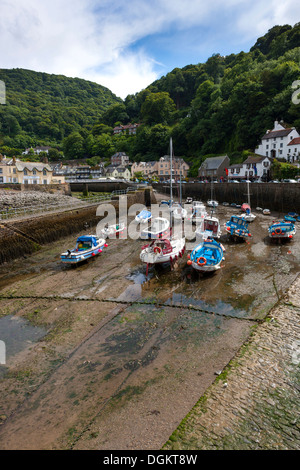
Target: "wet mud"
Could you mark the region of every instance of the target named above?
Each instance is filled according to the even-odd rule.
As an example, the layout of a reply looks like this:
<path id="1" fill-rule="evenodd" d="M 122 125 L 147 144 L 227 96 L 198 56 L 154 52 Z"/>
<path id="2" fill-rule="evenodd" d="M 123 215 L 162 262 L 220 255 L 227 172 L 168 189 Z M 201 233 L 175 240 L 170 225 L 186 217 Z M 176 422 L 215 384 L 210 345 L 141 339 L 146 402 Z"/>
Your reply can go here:
<path id="1" fill-rule="evenodd" d="M 4 334 L 10 350 L 5 366 L 1 366 L 0 442 L 2 449 L 160 449 L 182 420 L 258 326 L 298 275 L 300 256 L 299 230 L 290 243 L 271 243 L 267 236 L 267 227 L 279 214 L 268 216 L 258 213 L 256 220 L 249 225 L 253 236 L 249 242 L 239 243 L 222 234 L 221 240 L 226 250 L 222 269 L 211 276 L 198 274 L 186 264 L 186 253 L 173 270 L 150 267 L 146 277 L 146 266 L 141 264 L 139 257 L 140 249 L 144 242 L 140 240 L 109 240 L 107 248 L 97 257 L 75 267 L 60 264 L 60 253 L 75 243 L 73 235 L 44 246 L 26 259 L 15 260 L 0 267 L 0 292 L 1 302 L 0 335 Z M 217 213 L 222 225 L 237 208 L 218 206 Z M 14 349 L 8 344 L 14 336 L 20 347 Z M 14 321 L 19 323 L 19 331 L 10 330 Z"/>

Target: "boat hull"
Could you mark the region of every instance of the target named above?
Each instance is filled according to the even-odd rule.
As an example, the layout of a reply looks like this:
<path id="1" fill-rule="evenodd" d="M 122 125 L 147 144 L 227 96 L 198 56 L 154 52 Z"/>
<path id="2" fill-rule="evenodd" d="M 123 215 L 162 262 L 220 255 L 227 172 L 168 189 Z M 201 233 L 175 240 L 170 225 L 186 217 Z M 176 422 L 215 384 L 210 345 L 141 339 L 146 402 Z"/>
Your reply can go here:
<path id="1" fill-rule="evenodd" d="M 151 265 L 157 265 L 161 264 L 172 263 L 182 256 L 185 250 L 185 238 L 182 239 L 169 241 L 172 247 L 172 251 L 168 252 L 169 253 L 157 252 L 155 253 L 151 246 L 148 246 L 143 249 L 140 254 L 140 258 L 143 263 Z"/>
<path id="2" fill-rule="evenodd" d="M 218 270 L 221 268 L 221 264 L 224 259 L 224 253 L 225 249 L 221 244 L 213 240 L 208 240 L 195 247 L 191 254 L 188 257 L 189 259 L 187 263 L 195 270 L 199 272 L 213 272 Z"/>
<path id="3" fill-rule="evenodd" d="M 75 265 L 98 255 L 102 252 L 104 247 L 107 247 L 107 244 L 106 244 L 104 239 L 101 239 L 99 243 L 99 244 L 88 250 L 80 251 L 72 250 L 68 250 L 65 252 L 61 254 L 61 262 L 65 264 L 70 264 Z"/>
<path id="4" fill-rule="evenodd" d="M 296 230 L 295 226 L 291 223 L 277 223 L 279 224 L 274 224 L 269 227 L 268 229 L 269 237 L 272 239 L 292 239 L 296 232 Z"/>

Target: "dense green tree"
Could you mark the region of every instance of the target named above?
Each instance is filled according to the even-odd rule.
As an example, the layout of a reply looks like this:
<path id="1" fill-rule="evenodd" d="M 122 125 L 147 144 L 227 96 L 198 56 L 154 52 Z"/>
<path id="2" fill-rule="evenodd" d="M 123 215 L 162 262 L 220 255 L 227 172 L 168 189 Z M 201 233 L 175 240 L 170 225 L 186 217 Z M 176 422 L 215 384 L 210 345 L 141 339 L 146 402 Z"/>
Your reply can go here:
<path id="1" fill-rule="evenodd" d="M 85 152 L 84 143 L 84 138 L 77 132 L 75 132 L 71 134 L 71 135 L 64 139 L 63 146 L 63 150 L 64 154 L 67 159 L 79 159 L 83 157 Z"/>
<path id="2" fill-rule="evenodd" d="M 173 120 L 176 109 L 175 104 L 167 92 L 160 92 L 158 93 L 152 93 L 148 95 L 141 107 L 141 116 L 142 120 L 145 124 L 152 125 L 160 123 L 165 124 L 171 124 Z"/>

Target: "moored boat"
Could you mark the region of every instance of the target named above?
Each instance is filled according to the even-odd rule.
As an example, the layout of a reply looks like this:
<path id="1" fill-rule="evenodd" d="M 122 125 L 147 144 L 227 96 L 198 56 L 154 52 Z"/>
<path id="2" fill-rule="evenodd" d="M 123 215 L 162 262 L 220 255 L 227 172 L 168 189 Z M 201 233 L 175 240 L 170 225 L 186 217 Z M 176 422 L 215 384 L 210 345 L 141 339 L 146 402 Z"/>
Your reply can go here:
<path id="1" fill-rule="evenodd" d="M 102 252 L 103 248 L 108 246 L 105 241 L 105 239 L 101 239 L 94 235 L 85 235 L 77 238 L 76 245 L 74 249 L 70 250 L 69 249 L 61 254 L 61 262 L 68 264 L 76 264 L 98 255 Z"/>
<path id="2" fill-rule="evenodd" d="M 101 233 L 104 238 L 117 238 L 125 232 L 126 228 L 125 223 L 123 222 L 118 223 L 120 224 L 111 224 L 113 225 L 106 224 L 102 230 L 101 229 Z"/>
<path id="3" fill-rule="evenodd" d="M 221 229 L 220 225 L 219 220 L 218 218 L 213 216 L 205 215 L 202 220 L 201 220 L 199 225 L 196 230 L 196 239 L 199 238 L 203 240 L 209 237 L 210 238 L 220 238 L 221 234 Z"/>
<path id="4" fill-rule="evenodd" d="M 245 239 L 252 236 L 248 229 L 248 223 L 243 217 L 239 216 L 233 215 L 228 222 L 225 223 L 224 226 L 226 230 L 229 235 L 243 239 Z"/>
<path id="5" fill-rule="evenodd" d="M 207 239 L 195 247 L 192 251 L 188 256 L 187 264 L 197 271 L 204 272 L 212 272 L 217 270 L 221 268 L 221 263 L 224 259 L 224 249 L 223 245 L 215 240 Z"/>
<path id="6" fill-rule="evenodd" d="M 135 217 L 135 221 L 143 224 L 147 222 L 151 219 L 151 212 L 145 209 L 144 209 Z"/>
<path id="7" fill-rule="evenodd" d="M 275 239 L 292 239 L 296 232 L 296 228 L 294 224 L 291 222 L 283 221 L 279 221 L 277 222 L 273 222 L 273 224 L 268 227 L 268 233 L 270 238 Z"/>
<path id="8" fill-rule="evenodd" d="M 161 239 L 153 240 L 150 244 L 143 246 L 140 254 L 140 258 L 142 262 L 148 265 L 169 264 L 172 266 L 175 261 L 179 258 L 181 258 L 185 250 L 185 238 L 180 238 L 176 239 Z"/>

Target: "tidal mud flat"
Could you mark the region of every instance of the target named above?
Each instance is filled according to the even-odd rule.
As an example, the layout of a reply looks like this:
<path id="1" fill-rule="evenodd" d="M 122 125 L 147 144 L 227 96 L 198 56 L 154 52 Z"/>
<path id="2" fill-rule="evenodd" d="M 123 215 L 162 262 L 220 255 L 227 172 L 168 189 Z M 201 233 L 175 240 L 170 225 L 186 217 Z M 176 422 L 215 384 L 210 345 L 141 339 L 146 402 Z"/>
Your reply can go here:
<path id="1" fill-rule="evenodd" d="M 216 381 L 249 340 L 266 325 L 269 313 L 281 302 L 298 275 L 300 255 L 299 231 L 289 244 L 272 244 L 267 238 L 267 228 L 273 217 L 258 214 L 257 219 L 249 225 L 253 236 L 249 243 L 235 243 L 224 234 L 221 239 L 226 249 L 224 267 L 216 275 L 204 276 L 194 273 L 186 263 L 186 254 L 172 271 L 150 268 L 146 278 L 146 268 L 139 259 L 142 240 L 109 240 L 107 248 L 99 256 L 76 268 L 61 266 L 59 254 L 74 244 L 77 234 L 70 235 L 45 245 L 30 256 L 3 264 L 0 269 L 1 307 L 0 334 L 10 336 L 14 323 L 18 321 L 19 348 L 13 347 L 7 338 L 7 360 L 1 371 L 0 441 L 2 449 L 161 449 L 173 435 L 171 447 L 184 448 L 182 433 L 177 443 L 174 432 L 208 390 L 217 385 Z M 221 206 L 216 210 L 222 224 L 235 209 Z M 189 442 L 190 447 L 203 445 L 198 435 L 198 440 Z"/>

